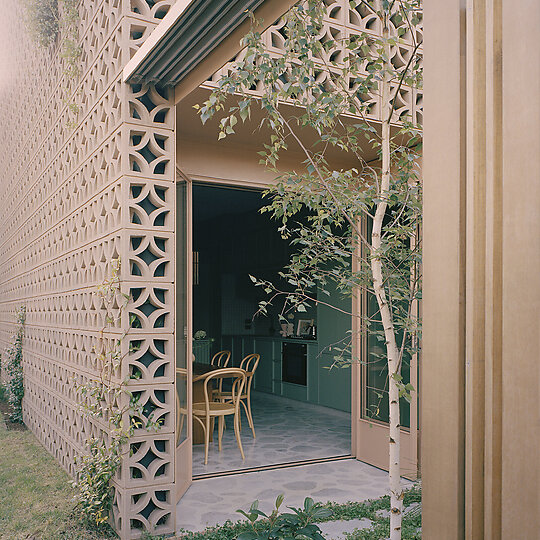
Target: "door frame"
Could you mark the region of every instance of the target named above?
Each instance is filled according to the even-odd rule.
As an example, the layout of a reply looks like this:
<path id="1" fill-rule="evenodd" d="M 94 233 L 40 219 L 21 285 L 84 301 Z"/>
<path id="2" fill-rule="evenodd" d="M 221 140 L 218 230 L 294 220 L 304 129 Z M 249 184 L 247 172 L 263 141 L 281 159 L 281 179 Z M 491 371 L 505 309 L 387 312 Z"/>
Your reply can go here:
<path id="1" fill-rule="evenodd" d="M 185 328 L 178 328 L 177 323 L 178 319 L 175 315 L 175 368 L 177 359 L 176 352 L 179 345 L 183 343 L 186 348 L 187 398 L 187 438 L 176 447 L 176 419 L 175 424 L 175 487 L 176 505 L 192 483 L 192 424 L 190 420 L 192 416 L 192 364 L 189 360 L 189 353 L 192 349 L 193 323 L 192 317 L 193 311 L 193 271 L 192 228 L 192 181 L 183 174 L 177 174 L 175 196 L 179 197 L 179 185 L 183 184 L 185 188 L 183 205 L 184 213 L 182 217 L 178 211 L 180 206 L 177 199 L 176 234 L 181 230 L 185 233 L 184 242 L 180 243 L 187 253 L 178 253 L 175 246 L 176 277 L 178 274 L 179 256 L 185 265 L 185 276 L 183 280 L 186 288 L 185 292 Z M 175 299 L 176 310 L 182 309 L 176 297 Z M 185 221 L 180 228 L 178 224 L 181 218 Z M 177 391 L 176 386 L 177 380 L 175 375 L 175 394 Z M 184 339 L 178 339 L 178 335 L 183 335 Z M 175 416 L 180 413 L 176 409 Z M 176 279 L 176 286 L 180 281 Z"/>
<path id="2" fill-rule="evenodd" d="M 360 358 L 361 362 L 353 362 L 351 369 L 351 454 L 354 458 L 388 471 L 388 446 L 389 428 L 385 423 L 365 418 L 364 413 L 367 351 L 366 344 L 366 334 L 362 330 L 358 315 L 366 310 L 366 298 L 363 293 L 353 296 L 352 303 L 353 315 L 351 323 L 353 334 L 353 358 Z M 186 272 L 185 282 L 187 289 L 185 296 L 187 302 L 186 311 L 186 349 L 191 351 L 193 330 L 193 248 L 192 244 L 193 222 L 192 191 L 194 183 L 203 185 L 236 189 L 263 189 L 268 186 L 267 182 L 249 182 L 231 179 L 219 179 L 197 175 L 192 178 L 178 170 L 177 182 L 186 183 L 186 199 L 185 226 L 186 230 L 185 247 L 187 251 L 185 258 Z M 401 429 L 401 449 L 402 475 L 408 478 L 417 478 L 418 469 L 418 354 L 414 354 L 411 359 L 411 383 L 417 391 L 413 393 L 410 406 L 410 429 Z M 176 449 L 176 467 L 175 474 L 177 503 L 192 483 L 192 422 L 187 422 L 187 438 Z M 188 418 L 191 418 L 192 404 L 192 365 L 188 362 L 187 376 Z"/>
<path id="3" fill-rule="evenodd" d="M 367 389 L 367 363 L 368 359 L 367 332 L 362 326 L 360 315 L 367 312 L 368 306 L 368 296 L 366 291 L 356 293 L 353 299 L 353 318 L 352 322 L 353 342 L 352 357 L 359 360 L 352 363 L 352 389 L 351 394 L 353 401 L 351 408 L 353 412 L 351 435 L 353 439 L 351 447 L 353 456 L 357 459 L 387 471 L 389 470 L 389 425 L 384 422 L 366 418 Z M 418 407 L 419 385 L 418 369 L 419 353 L 415 352 L 411 355 L 410 372 L 410 382 L 415 389 L 412 393 L 410 404 L 410 428 L 401 428 L 400 433 L 400 447 L 401 475 L 415 481 L 418 477 L 418 445 L 419 441 L 418 418 Z M 419 305 L 416 301 L 412 308 L 412 316 L 418 315 Z M 367 227 L 365 222 L 361 221 L 358 226 L 366 235 Z M 356 257 L 352 264 L 358 262 Z"/>

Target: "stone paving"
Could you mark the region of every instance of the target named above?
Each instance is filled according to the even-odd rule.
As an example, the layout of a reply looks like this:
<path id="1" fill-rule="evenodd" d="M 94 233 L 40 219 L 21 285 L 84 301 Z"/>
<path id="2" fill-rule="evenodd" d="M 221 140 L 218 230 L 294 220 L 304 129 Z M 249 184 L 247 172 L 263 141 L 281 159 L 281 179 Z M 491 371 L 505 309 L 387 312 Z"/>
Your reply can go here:
<path id="1" fill-rule="evenodd" d="M 350 534 L 356 529 L 368 529 L 372 524 L 372 520 L 365 518 L 355 519 L 347 521 L 342 520 L 322 523 L 318 524 L 324 538 L 328 540 L 345 540 L 345 534 Z"/>
<path id="2" fill-rule="evenodd" d="M 242 416 L 242 428 L 241 437 L 246 460 L 242 461 L 232 427 L 232 417 L 227 418 L 227 428 L 224 433 L 222 453 L 218 451 L 217 430 L 214 434 L 214 442 L 210 444 L 208 464 L 204 466 L 204 445 L 193 445 L 193 476 L 197 475 L 272 465 L 303 460 L 338 456 L 350 454 L 351 442 L 351 417 L 348 413 L 255 391 L 252 395 L 252 410 L 256 434 L 254 440 L 244 413 Z"/>
<path id="3" fill-rule="evenodd" d="M 270 512 L 277 496 L 282 492 L 285 496 L 284 506 L 301 506 L 306 496 L 311 496 L 315 501 L 344 503 L 350 501 L 359 501 L 380 497 L 388 492 L 388 480 L 387 473 L 354 459 L 348 459 L 317 464 L 299 466 L 259 472 L 252 472 L 207 479 L 196 480 L 189 489 L 177 506 L 177 527 L 192 531 L 201 531 L 207 526 L 220 524 L 229 519 L 235 522 L 243 516 L 235 512 L 238 508 L 246 510 L 254 500 L 259 499 L 260 509 L 266 512 Z"/>

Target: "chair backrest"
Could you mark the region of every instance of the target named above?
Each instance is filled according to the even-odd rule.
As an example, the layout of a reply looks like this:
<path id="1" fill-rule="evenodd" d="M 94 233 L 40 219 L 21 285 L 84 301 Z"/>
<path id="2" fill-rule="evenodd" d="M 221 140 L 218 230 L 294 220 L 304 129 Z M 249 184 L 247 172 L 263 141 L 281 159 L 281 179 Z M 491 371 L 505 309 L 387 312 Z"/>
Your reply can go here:
<path id="1" fill-rule="evenodd" d="M 187 405 L 185 402 L 183 408 L 181 402 L 178 390 L 181 386 L 179 386 L 178 382 L 180 378 L 180 385 L 183 385 L 185 381 L 187 381 L 187 368 L 178 368 L 177 366 L 176 370 L 176 375 L 177 391 L 175 391 L 177 420 L 176 421 L 176 443 L 178 446 L 178 442 L 181 436 L 181 430 L 182 423 L 181 419 L 183 413 L 187 415 Z"/>
<path id="2" fill-rule="evenodd" d="M 209 372 L 204 381 L 204 393 L 206 410 L 209 411 L 209 405 L 212 400 L 213 381 L 228 378 L 232 378 L 232 391 L 231 389 L 232 400 L 235 410 L 237 410 L 240 402 L 240 398 L 244 389 L 247 377 L 245 371 L 240 368 L 222 368 Z"/>
<path id="3" fill-rule="evenodd" d="M 211 365 L 224 368 L 227 367 L 230 360 L 231 355 L 231 351 L 225 350 L 217 352 L 212 358 L 211 361 Z"/>
<path id="4" fill-rule="evenodd" d="M 257 369 L 260 358 L 260 355 L 256 353 L 253 353 L 248 355 L 241 361 L 240 368 L 246 371 L 247 376 L 252 377 L 256 369 Z"/>
<path id="5" fill-rule="evenodd" d="M 246 393 L 250 393 L 250 391 L 253 380 L 254 375 L 259 363 L 260 355 L 256 353 L 253 353 L 246 356 L 242 361 L 240 366 L 246 373 Z"/>

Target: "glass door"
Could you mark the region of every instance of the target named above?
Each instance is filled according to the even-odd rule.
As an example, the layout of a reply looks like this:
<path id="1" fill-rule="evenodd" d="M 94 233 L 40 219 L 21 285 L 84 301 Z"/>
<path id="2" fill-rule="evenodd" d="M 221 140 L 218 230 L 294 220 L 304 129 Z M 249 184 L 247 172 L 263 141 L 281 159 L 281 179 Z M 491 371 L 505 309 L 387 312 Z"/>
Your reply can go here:
<path id="1" fill-rule="evenodd" d="M 191 231 L 192 189 L 191 182 L 181 180 L 177 185 L 176 224 L 176 391 L 177 395 L 176 404 L 176 467 L 175 471 L 176 497 L 177 502 L 189 487 L 192 480 L 192 423 L 187 420 L 191 418 L 191 396 L 192 364 L 191 360 L 192 340 L 192 274 L 191 269 L 193 264 Z"/>
<path id="2" fill-rule="evenodd" d="M 353 368 L 353 451 L 357 459 L 387 470 L 389 465 L 389 440 L 388 371 L 384 341 L 381 336 L 372 331 L 377 323 L 382 331 L 381 324 L 372 321 L 371 332 L 362 330 L 358 321 L 355 328 L 354 357 L 357 361 Z M 402 476 L 416 480 L 418 472 L 418 365 L 418 353 L 403 355 L 401 370 L 404 384 L 411 383 L 415 389 L 409 402 L 402 398 L 400 402 L 401 444 L 401 460 Z M 377 300 L 373 294 L 364 293 L 358 295 L 353 304 L 355 312 L 359 314 L 367 314 L 375 319 L 378 312 Z M 417 302 L 413 307 L 411 315 L 415 316 L 419 307 Z M 362 224 L 364 232 L 369 232 L 369 224 Z M 417 350 L 416 344 L 412 344 L 412 349 Z"/>

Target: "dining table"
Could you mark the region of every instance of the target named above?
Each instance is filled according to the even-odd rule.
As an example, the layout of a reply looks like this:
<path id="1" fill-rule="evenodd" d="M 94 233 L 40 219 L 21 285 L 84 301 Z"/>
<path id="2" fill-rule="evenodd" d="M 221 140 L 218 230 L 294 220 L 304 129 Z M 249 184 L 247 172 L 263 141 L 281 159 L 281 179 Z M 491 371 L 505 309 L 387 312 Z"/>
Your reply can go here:
<path id="1" fill-rule="evenodd" d="M 193 375 L 192 382 L 192 403 L 204 403 L 205 399 L 204 394 L 204 381 L 207 375 L 213 371 L 219 369 L 219 367 L 204 363 L 194 361 L 192 365 L 192 371 Z M 192 438 L 193 444 L 203 444 L 205 443 L 203 427 L 193 418 L 193 425 Z M 212 433 L 210 431 L 210 441 L 213 441 Z"/>

